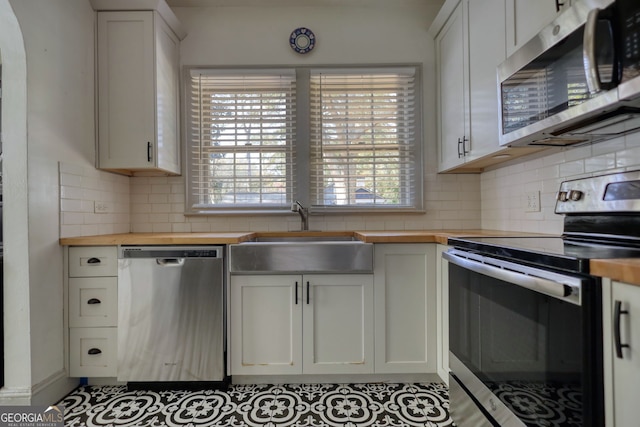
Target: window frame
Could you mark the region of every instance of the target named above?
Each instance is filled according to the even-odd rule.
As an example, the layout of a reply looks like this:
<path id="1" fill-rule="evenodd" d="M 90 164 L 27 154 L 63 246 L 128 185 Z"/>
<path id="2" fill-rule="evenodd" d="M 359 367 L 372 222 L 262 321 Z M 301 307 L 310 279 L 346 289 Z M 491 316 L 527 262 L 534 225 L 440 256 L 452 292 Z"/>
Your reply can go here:
<path id="1" fill-rule="evenodd" d="M 236 205 L 201 207 L 192 205 L 193 197 L 190 193 L 190 185 L 194 172 L 194 167 L 191 157 L 193 142 L 190 130 L 192 125 L 191 100 L 191 72 L 210 70 L 220 72 L 231 71 L 240 73 L 245 71 L 249 73 L 283 70 L 294 70 L 296 77 L 296 92 L 294 134 L 291 151 L 293 158 L 290 170 L 292 174 L 291 186 L 287 192 L 291 196 L 291 201 L 300 201 L 312 214 L 351 213 L 363 214 L 390 213 L 424 213 L 424 147 L 422 68 L 421 64 L 369 64 L 290 66 L 240 67 L 217 67 L 185 66 L 183 75 L 184 103 L 184 137 L 185 215 L 244 214 L 290 214 L 290 204 L 274 206 L 265 205 L 241 206 Z M 364 73 L 389 72 L 401 69 L 413 69 L 415 78 L 414 89 L 414 140 L 410 145 L 411 156 L 414 160 L 414 170 L 408 178 L 414 190 L 412 205 L 375 205 L 371 204 L 331 205 L 323 205 L 313 204 L 311 200 L 311 136 L 310 76 L 312 71 L 325 70 L 337 71 L 344 70 L 360 70 Z"/>

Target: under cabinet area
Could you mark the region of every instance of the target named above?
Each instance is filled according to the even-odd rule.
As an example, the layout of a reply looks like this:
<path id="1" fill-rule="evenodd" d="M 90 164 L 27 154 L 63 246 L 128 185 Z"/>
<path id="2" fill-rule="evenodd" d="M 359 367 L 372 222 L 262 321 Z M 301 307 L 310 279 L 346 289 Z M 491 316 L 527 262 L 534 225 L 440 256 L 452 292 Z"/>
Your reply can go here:
<path id="1" fill-rule="evenodd" d="M 140 171 L 155 171 L 165 174 L 180 174 L 179 89 L 179 39 L 159 13 L 154 11 L 99 11 L 98 16 L 97 53 L 98 59 L 98 168 L 130 174 Z"/>
<path id="2" fill-rule="evenodd" d="M 230 342 L 232 375 L 358 373 L 373 373 L 373 276 L 368 274 L 307 274 L 303 275 L 231 275 L 230 290 L 231 331 Z"/>
<path id="3" fill-rule="evenodd" d="M 603 297 L 604 303 L 603 311 L 604 329 L 605 398 L 607 426 L 614 426 L 623 427 L 637 425 L 640 414 L 637 403 L 637 397 L 640 393 L 640 382 L 636 379 L 640 378 L 640 286 L 614 281 L 605 280 Z"/>
<path id="4" fill-rule="evenodd" d="M 115 377 L 117 370 L 117 250 L 115 246 L 105 246 L 103 247 L 69 247 L 68 252 L 67 285 L 69 338 L 69 376 L 74 377 Z"/>

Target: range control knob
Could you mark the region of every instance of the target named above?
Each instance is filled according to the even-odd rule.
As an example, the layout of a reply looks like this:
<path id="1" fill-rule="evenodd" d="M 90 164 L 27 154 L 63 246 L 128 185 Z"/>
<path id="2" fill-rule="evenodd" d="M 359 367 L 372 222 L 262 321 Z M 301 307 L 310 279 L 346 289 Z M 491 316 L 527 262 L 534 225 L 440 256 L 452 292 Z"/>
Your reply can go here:
<path id="1" fill-rule="evenodd" d="M 569 193 L 569 199 L 572 201 L 577 201 L 581 199 L 583 195 L 583 192 L 578 190 L 571 190 Z"/>
<path id="2" fill-rule="evenodd" d="M 557 200 L 561 202 L 566 202 L 568 199 L 568 193 L 565 191 L 560 191 L 557 196 Z"/>

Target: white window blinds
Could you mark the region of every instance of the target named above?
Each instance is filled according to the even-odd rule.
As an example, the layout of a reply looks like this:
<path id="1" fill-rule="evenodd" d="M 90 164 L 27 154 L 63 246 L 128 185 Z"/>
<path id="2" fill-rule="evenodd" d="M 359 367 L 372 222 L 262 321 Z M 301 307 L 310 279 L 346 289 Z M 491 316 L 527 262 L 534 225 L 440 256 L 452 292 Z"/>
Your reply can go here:
<path id="1" fill-rule="evenodd" d="M 192 211 L 205 211 L 209 209 L 239 208 L 278 209 L 288 205 L 293 193 L 293 160 L 294 156 L 296 83 L 294 70 L 191 70 L 189 105 L 189 136 L 191 151 L 188 155 L 190 161 L 188 191 L 188 202 Z"/>
<path id="2" fill-rule="evenodd" d="M 401 69 L 311 70 L 310 83 L 310 189 L 312 205 L 320 207 L 340 207 L 421 208 L 421 164 L 417 121 L 416 78 L 415 67 Z"/>

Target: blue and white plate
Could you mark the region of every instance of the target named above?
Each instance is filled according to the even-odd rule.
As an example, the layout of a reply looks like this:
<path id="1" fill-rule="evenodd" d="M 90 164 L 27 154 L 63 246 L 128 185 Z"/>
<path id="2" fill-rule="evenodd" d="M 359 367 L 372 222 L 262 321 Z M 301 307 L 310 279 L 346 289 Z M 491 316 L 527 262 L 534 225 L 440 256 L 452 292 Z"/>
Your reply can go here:
<path id="1" fill-rule="evenodd" d="M 315 44 L 315 36 L 313 32 L 307 28 L 301 27 L 296 29 L 291 33 L 289 41 L 290 41 L 290 46 L 297 52 L 301 54 L 305 54 L 309 52 L 314 48 Z"/>

